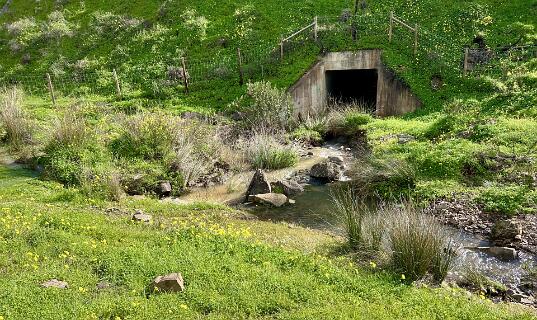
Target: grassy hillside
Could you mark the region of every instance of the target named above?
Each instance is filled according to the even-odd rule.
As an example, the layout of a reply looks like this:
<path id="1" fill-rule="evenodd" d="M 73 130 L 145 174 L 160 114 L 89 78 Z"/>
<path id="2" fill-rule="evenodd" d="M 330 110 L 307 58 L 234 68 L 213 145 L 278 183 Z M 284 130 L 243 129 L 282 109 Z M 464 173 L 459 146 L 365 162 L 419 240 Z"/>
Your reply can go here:
<path id="1" fill-rule="evenodd" d="M 349 37 L 348 23 L 339 23 L 343 10 L 353 11 L 353 1 L 296 1 L 285 3 L 274 1 L 231 1 L 214 3 L 210 1 L 148 1 L 118 5 L 99 1 L 67 2 L 43 1 L 36 5 L 29 1 L 11 3 L 8 13 L 0 16 L 0 23 L 5 26 L 0 34 L 3 39 L 1 68 L 7 77 L 19 78 L 42 90 L 44 73 L 49 72 L 58 76 L 58 89 L 68 86 L 69 94 L 81 94 L 96 91 L 100 94 L 113 93 L 111 70 L 117 68 L 127 93 L 132 85 L 130 97 L 165 98 L 175 108 L 192 108 L 207 107 L 219 110 L 244 91 L 238 85 L 236 49 L 241 46 L 247 67 L 246 74 L 255 79 L 264 78 L 286 88 L 297 79 L 315 59 L 321 50 L 339 50 L 366 47 L 385 48 L 385 62 L 408 82 L 425 103 L 425 110 L 435 109 L 453 96 L 483 89 L 474 80 L 460 80 L 458 69 L 462 60 L 463 46 L 470 45 L 477 34 L 483 34 L 489 47 L 503 46 L 515 43 L 533 24 L 537 8 L 531 2 L 520 0 L 503 3 L 488 0 L 472 1 L 453 1 L 439 6 L 436 1 L 407 2 L 373 1 L 367 4 L 365 11 L 359 10 L 360 18 L 356 23 L 358 31 L 358 41 L 354 42 Z M 321 28 L 320 48 L 311 41 L 293 44 L 299 48 L 290 51 L 283 64 L 276 60 L 280 36 L 288 34 L 311 22 L 314 16 L 320 16 Z M 420 36 L 422 55 L 414 60 L 411 54 L 411 36 L 397 28 L 393 45 L 387 43 L 388 14 L 391 10 L 410 23 L 419 23 L 422 32 Z M 154 89 L 165 78 L 169 67 L 179 67 L 182 55 L 188 59 L 193 88 L 191 96 L 186 97 L 179 86 Z M 435 74 L 443 77 L 446 84 L 439 93 L 433 93 L 430 86 L 430 77 Z M 83 77 L 82 85 L 68 85 L 74 79 Z M 83 82 L 92 83 L 86 89 Z M 211 66 L 216 61 L 221 67 Z"/>

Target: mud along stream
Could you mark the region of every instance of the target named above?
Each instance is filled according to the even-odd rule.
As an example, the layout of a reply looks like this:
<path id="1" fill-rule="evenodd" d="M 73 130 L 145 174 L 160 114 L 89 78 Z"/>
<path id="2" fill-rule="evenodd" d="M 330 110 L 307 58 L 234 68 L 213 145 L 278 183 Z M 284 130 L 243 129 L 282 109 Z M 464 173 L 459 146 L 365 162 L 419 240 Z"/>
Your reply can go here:
<path id="1" fill-rule="evenodd" d="M 247 205 L 239 204 L 252 177 L 252 172 L 232 176 L 225 185 L 197 189 L 188 195 L 175 201 L 181 202 L 190 202 L 202 200 L 237 205 L 242 209 L 250 212 L 262 220 L 277 222 L 283 222 L 339 235 L 343 235 L 343 230 L 334 214 L 334 208 L 330 194 L 330 189 L 340 183 L 322 184 L 311 180 L 303 173 L 307 169 L 329 157 L 338 157 L 344 160 L 346 167 L 354 160 L 349 149 L 338 143 L 328 143 L 320 147 L 316 147 L 308 150 L 309 156 L 304 155 L 296 168 L 275 171 L 267 174 L 267 178 L 271 181 L 286 179 L 298 180 L 306 187 L 303 192 L 291 198 L 296 202 L 280 207 L 257 205 Z M 461 277 L 469 268 L 475 270 L 491 279 L 516 290 L 520 285 L 522 279 L 527 272 L 524 268 L 525 265 L 534 265 L 536 257 L 520 250 L 517 259 L 510 261 L 503 261 L 476 248 L 493 246 L 484 237 L 447 226 L 445 227 L 451 236 L 457 250 L 457 258 L 448 278 L 454 280 Z"/>

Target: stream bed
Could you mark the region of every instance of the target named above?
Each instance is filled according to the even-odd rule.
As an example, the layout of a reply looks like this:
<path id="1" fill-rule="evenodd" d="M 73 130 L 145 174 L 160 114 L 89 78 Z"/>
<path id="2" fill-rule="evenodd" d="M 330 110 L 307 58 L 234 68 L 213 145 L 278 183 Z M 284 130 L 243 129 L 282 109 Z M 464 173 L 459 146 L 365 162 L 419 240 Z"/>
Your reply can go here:
<path id="1" fill-rule="evenodd" d="M 521 251 L 517 260 L 506 262 L 474 248 L 491 246 L 488 240 L 478 235 L 445 226 L 457 248 L 457 255 L 450 277 L 458 278 L 470 268 L 478 271 L 491 279 L 501 283 L 510 288 L 517 288 L 520 284 L 522 278 L 526 272 L 523 267 L 525 264 L 534 265 L 535 261 L 535 256 Z M 343 231 L 334 214 L 334 209 L 330 195 L 330 185 L 307 185 L 304 192 L 295 197 L 296 204 L 279 207 L 254 206 L 247 209 L 261 220 L 277 222 L 285 222 L 308 228 L 320 230 L 343 236 Z"/>

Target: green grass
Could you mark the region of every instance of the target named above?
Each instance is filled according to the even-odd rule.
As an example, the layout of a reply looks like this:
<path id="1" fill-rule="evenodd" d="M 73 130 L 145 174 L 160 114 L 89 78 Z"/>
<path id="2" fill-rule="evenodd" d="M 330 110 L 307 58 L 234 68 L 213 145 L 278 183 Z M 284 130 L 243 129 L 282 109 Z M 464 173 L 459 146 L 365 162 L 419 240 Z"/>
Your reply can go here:
<path id="1" fill-rule="evenodd" d="M 468 298 L 464 292 L 441 289 L 418 289 L 403 284 L 384 273 L 373 273 L 356 267 L 344 259 L 334 259 L 316 254 L 306 254 L 289 246 L 277 247 L 260 242 L 258 234 L 283 229 L 288 238 L 305 239 L 315 233 L 305 230 L 289 231 L 288 227 L 258 222 L 246 222 L 233 219 L 234 211 L 223 207 L 206 205 L 183 206 L 159 204 L 156 200 L 128 201 L 119 204 L 123 209 L 142 208 L 154 215 L 154 224 L 134 224 L 126 214 L 105 214 L 104 209 L 115 204 L 84 199 L 76 190 L 65 189 L 56 183 L 39 181 L 26 171 L 2 166 L 0 170 L 2 213 L 0 221 L 0 265 L 3 275 L 0 283 L 4 289 L 0 299 L 0 315 L 7 319 L 142 319 L 173 318 L 194 319 L 202 317 L 218 319 L 259 318 L 302 319 L 322 318 L 345 319 L 416 319 L 530 319 L 532 315 L 474 298 Z M 185 279 L 186 292 L 174 294 L 149 294 L 148 285 L 156 275 L 180 271 Z M 69 282 L 69 288 L 65 290 L 40 288 L 39 284 L 53 277 Z M 98 281 L 109 281 L 111 289 L 96 290 Z"/>

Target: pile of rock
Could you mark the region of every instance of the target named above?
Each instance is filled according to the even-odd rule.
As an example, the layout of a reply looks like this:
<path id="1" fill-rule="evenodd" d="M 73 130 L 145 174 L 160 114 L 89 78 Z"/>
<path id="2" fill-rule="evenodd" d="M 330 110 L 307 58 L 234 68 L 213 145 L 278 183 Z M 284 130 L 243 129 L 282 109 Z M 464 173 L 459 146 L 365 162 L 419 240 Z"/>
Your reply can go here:
<path id="1" fill-rule="evenodd" d="M 279 207 L 289 203 L 294 203 L 294 201 L 288 198 L 298 194 L 304 191 L 303 187 L 295 181 L 278 181 L 271 184 L 263 171 L 258 169 L 254 174 L 249 186 L 246 194 L 248 202 L 265 205 Z M 272 191 L 276 189 L 282 192 L 280 194 Z"/>

